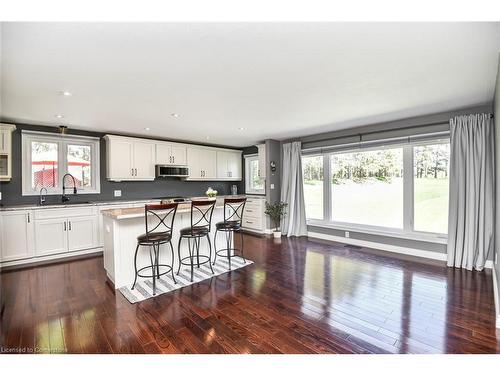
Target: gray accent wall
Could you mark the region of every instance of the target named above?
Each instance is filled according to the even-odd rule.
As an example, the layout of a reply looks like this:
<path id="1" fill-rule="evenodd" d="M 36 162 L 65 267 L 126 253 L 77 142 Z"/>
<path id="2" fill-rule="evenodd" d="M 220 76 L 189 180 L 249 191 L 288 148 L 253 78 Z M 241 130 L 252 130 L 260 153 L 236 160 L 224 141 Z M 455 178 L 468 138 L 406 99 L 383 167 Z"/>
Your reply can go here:
<path id="1" fill-rule="evenodd" d="M 392 237 L 356 232 L 349 230 L 350 239 L 366 241 L 389 245 L 409 248 L 413 249 L 422 250 L 446 254 L 447 249 L 445 244 L 432 243 L 430 242 L 413 240 L 396 237 Z M 344 230 L 308 225 L 308 231 L 323 234 L 344 237 L 345 235 Z"/>
<path id="2" fill-rule="evenodd" d="M 102 137 L 105 133 L 90 132 L 70 129 L 67 134 L 91 136 L 101 138 L 100 145 L 100 170 L 101 194 L 81 194 L 70 197 L 71 202 L 127 200 L 155 198 L 174 196 L 203 196 L 208 187 L 218 190 L 219 195 L 230 194 L 232 185 L 236 184 L 240 193 L 244 191 L 244 182 L 196 181 L 186 181 L 176 178 L 157 179 L 153 181 L 145 181 L 111 182 L 106 179 L 106 144 Z M 12 145 L 13 155 L 12 180 L 8 182 L 0 182 L 0 190 L 2 194 L 1 205 L 35 204 L 39 201 L 37 196 L 22 196 L 22 182 L 21 178 L 22 166 L 21 143 L 21 130 L 28 130 L 58 133 L 58 128 L 44 126 L 21 124 L 16 124 L 17 128 L 13 134 Z M 60 202 L 60 195 L 47 196 L 47 204 Z M 122 194 L 120 198 L 114 198 L 114 190 L 121 190 Z"/>

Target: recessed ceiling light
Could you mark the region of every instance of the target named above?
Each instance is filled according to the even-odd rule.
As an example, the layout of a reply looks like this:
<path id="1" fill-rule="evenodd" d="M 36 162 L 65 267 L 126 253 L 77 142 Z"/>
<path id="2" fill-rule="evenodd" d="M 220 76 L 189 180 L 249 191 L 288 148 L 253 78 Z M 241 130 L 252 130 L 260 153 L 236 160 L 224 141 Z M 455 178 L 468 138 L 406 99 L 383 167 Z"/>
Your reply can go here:
<path id="1" fill-rule="evenodd" d="M 149 127 L 145 127 L 144 129 L 145 131 L 149 131 L 151 129 Z"/>
<path id="2" fill-rule="evenodd" d="M 209 140 L 210 138 L 210 136 L 206 136 L 206 140 Z"/>
<path id="3" fill-rule="evenodd" d="M 246 128 L 240 127 L 237 129 L 241 131 L 245 129 Z"/>
<path id="4" fill-rule="evenodd" d="M 64 117 L 64 115 L 60 114 L 56 114 L 55 117 L 59 119 L 65 118 Z"/>
<path id="5" fill-rule="evenodd" d="M 58 93 L 62 96 L 64 96 L 68 97 L 72 95 L 72 93 L 68 91 L 61 91 Z"/>
<path id="6" fill-rule="evenodd" d="M 172 113 L 171 116 L 177 118 L 181 116 L 177 113 Z"/>

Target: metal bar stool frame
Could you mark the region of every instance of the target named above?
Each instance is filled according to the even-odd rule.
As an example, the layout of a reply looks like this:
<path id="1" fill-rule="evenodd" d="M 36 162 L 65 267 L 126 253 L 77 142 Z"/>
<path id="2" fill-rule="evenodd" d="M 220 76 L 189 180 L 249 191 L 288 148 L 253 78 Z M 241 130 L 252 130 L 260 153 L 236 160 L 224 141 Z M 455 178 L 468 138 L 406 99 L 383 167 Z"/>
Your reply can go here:
<path id="1" fill-rule="evenodd" d="M 178 248 L 179 265 L 178 268 L 177 275 L 180 275 L 180 270 L 182 265 L 190 266 L 191 276 L 191 282 L 193 282 L 194 266 L 195 265 L 194 260 L 196 256 L 196 264 L 198 268 L 203 264 L 208 263 L 213 274 L 215 274 L 211 264 L 212 248 L 209 234 L 210 234 L 212 216 L 216 201 L 217 200 L 200 200 L 191 202 L 191 210 L 190 221 L 191 227 L 182 229 L 179 237 Z M 209 246 L 209 255 L 200 254 L 199 249 L 200 245 L 200 241 L 203 236 L 207 238 Z M 188 246 L 189 256 L 185 257 L 181 257 L 181 243 L 183 239 L 188 239 Z M 195 213 L 200 215 L 199 219 L 195 221 L 194 216 Z M 191 246 L 191 240 L 193 240 L 193 246 Z M 199 207 L 204 207 L 204 210 Z M 200 257 L 202 260 L 200 263 Z"/>
<path id="2" fill-rule="evenodd" d="M 229 265 L 229 270 L 231 270 L 231 258 L 236 256 L 237 251 L 243 259 L 244 263 L 246 263 L 243 250 L 244 246 L 244 237 L 242 229 L 242 224 L 244 209 L 247 198 L 224 198 L 224 221 L 216 224 L 216 229 L 214 237 L 214 244 L 215 254 L 213 262 L 214 266 L 218 255 L 227 257 Z M 226 233 L 226 248 L 217 250 L 217 235 L 219 231 Z M 236 232 L 241 234 L 241 249 L 234 247 L 234 233 Z"/>
<path id="3" fill-rule="evenodd" d="M 178 203 L 170 203 L 166 204 L 145 205 L 145 221 L 146 233 L 138 237 L 138 241 L 134 257 L 135 279 L 131 289 L 133 290 L 136 284 L 138 277 L 148 278 L 152 278 L 153 286 L 153 295 L 156 295 L 156 279 L 170 272 L 174 283 L 177 284 L 173 271 L 174 259 L 174 250 L 171 241 L 175 216 L 178 207 Z M 137 257 L 140 246 L 148 246 L 150 259 L 151 264 L 137 270 Z M 168 243 L 170 245 L 172 261 L 171 265 L 159 263 L 160 254 L 160 245 Z M 151 274 L 140 274 L 147 269 L 151 269 Z M 153 225 L 149 220 L 156 218 L 158 222 Z M 160 274 L 160 267 L 167 269 Z M 167 230 L 160 231 L 156 231 L 160 228 Z"/>

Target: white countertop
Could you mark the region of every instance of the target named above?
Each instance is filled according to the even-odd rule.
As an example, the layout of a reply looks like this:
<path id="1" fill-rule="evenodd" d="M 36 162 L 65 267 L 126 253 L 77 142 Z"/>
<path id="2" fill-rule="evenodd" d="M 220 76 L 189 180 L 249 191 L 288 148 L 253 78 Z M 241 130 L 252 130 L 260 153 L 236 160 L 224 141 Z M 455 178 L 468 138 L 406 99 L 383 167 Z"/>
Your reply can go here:
<path id="1" fill-rule="evenodd" d="M 144 218 L 145 213 L 145 209 L 142 207 L 137 207 L 135 208 L 124 208 L 104 210 L 102 212 L 103 215 L 117 220 L 136 218 Z M 177 208 L 176 214 L 189 213 L 191 212 L 191 207 L 190 203 L 180 203 Z M 223 209 L 224 206 L 217 203 L 214 209 Z M 160 213 L 163 211 L 159 211 Z"/>

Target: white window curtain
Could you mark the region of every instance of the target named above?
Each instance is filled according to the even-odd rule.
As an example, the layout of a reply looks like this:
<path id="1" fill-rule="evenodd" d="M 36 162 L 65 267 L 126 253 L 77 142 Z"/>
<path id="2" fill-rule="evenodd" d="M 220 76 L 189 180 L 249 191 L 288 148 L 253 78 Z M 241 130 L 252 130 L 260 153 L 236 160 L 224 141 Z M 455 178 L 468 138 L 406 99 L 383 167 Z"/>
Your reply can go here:
<path id="1" fill-rule="evenodd" d="M 460 268 L 482 270 L 489 254 L 492 254 L 494 248 L 495 206 L 495 194 L 494 190 L 495 178 L 495 151 L 493 122 L 490 114 L 477 114 L 465 116 L 458 116 L 450 120 L 451 151 L 450 172 L 450 186 L 448 252 L 448 266 Z"/>
<path id="2" fill-rule="evenodd" d="M 303 186 L 301 152 L 301 142 L 288 143 L 283 145 L 283 164 L 282 173 L 281 200 L 287 204 L 287 214 L 282 221 L 281 226 L 282 233 L 289 237 L 292 236 L 303 236 L 307 235 L 307 229 Z"/>

